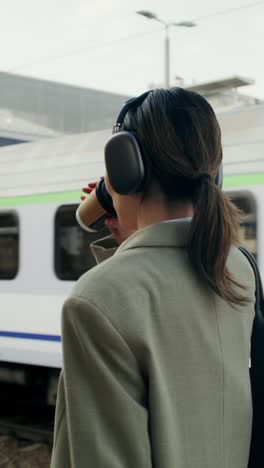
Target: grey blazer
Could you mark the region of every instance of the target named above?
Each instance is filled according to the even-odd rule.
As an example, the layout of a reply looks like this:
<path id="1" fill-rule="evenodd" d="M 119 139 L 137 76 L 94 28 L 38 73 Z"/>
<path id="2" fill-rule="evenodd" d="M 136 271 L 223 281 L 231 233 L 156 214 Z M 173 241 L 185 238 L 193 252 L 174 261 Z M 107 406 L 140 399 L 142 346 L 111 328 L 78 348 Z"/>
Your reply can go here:
<path id="1" fill-rule="evenodd" d="M 249 371 L 250 341 L 254 310 L 255 279 L 248 262 L 236 248 L 231 249 L 227 267 L 248 287 L 247 292 L 251 301 L 248 305 L 234 309 L 200 281 L 193 272 L 185 251 L 189 222 L 173 221 L 150 226 L 138 231 L 120 246 L 114 256 L 83 275 L 64 304 L 62 316 L 62 336 L 64 364 L 60 379 L 56 412 L 52 468 L 247 468 L 252 416 Z"/>

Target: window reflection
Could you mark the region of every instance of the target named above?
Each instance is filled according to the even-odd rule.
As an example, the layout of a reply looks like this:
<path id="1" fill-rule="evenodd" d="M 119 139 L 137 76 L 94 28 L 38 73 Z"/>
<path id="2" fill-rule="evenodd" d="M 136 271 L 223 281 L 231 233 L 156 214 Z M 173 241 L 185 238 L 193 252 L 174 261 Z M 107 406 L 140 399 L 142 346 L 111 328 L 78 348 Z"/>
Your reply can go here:
<path id="1" fill-rule="evenodd" d="M 7 280 L 14 279 L 17 274 L 18 270 L 19 241 L 18 228 L 18 220 L 17 216 L 13 213 L 1 213 L 0 216 L 0 280 Z"/>
<path id="2" fill-rule="evenodd" d="M 61 206 L 57 211 L 55 219 L 55 272 L 59 279 L 71 281 L 76 280 L 84 273 L 97 264 L 90 248 L 91 243 L 109 234 L 109 232 L 106 228 L 98 233 L 90 233 L 83 230 L 77 223 L 75 215 L 78 204 L 70 205 Z"/>
<path id="3" fill-rule="evenodd" d="M 240 209 L 243 214 L 238 235 L 238 240 L 239 244 L 247 249 L 257 260 L 257 220 L 256 201 L 252 193 L 248 191 L 244 191 L 242 192 L 228 192 L 228 194 L 234 204 Z"/>

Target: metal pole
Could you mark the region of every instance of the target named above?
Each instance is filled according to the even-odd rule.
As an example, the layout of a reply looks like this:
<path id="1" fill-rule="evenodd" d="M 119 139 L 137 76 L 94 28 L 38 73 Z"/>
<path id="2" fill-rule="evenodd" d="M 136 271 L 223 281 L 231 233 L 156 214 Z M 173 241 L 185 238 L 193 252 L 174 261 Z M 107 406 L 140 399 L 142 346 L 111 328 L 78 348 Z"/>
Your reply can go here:
<path id="1" fill-rule="evenodd" d="M 165 88 L 167 88 L 167 90 L 170 86 L 170 48 L 169 29 L 169 25 L 167 24 L 165 24 Z"/>

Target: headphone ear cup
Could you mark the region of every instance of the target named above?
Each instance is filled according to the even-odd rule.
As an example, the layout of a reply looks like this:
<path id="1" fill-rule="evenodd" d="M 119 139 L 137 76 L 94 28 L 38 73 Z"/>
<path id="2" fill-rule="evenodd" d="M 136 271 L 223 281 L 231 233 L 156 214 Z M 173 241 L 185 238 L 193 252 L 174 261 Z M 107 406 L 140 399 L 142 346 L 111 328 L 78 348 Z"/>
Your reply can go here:
<path id="1" fill-rule="evenodd" d="M 222 163 L 221 163 L 218 169 L 218 170 L 215 180 L 215 184 L 221 188 L 222 188 L 223 182 L 223 167 Z"/>
<path id="2" fill-rule="evenodd" d="M 114 191 L 122 195 L 126 195 L 142 191 L 145 178 L 145 170 L 144 163 L 138 142 L 135 135 L 131 132 L 121 131 L 112 136 L 107 143 L 105 147 L 105 161 L 106 171 L 112 187 Z"/>

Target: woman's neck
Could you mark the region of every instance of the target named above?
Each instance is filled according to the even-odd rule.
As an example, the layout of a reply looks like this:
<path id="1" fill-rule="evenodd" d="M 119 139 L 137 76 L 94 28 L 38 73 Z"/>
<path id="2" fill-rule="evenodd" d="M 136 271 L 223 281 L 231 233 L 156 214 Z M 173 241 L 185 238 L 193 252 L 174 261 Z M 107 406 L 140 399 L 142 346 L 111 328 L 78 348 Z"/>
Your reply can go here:
<path id="1" fill-rule="evenodd" d="M 155 198 L 151 198 L 143 201 L 140 207 L 137 218 L 138 229 L 145 227 L 152 224 L 160 223 L 164 221 L 183 218 L 192 217 L 193 215 L 193 206 L 191 202 L 180 202 L 178 201 L 168 202 L 160 192 Z"/>

